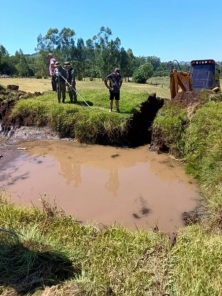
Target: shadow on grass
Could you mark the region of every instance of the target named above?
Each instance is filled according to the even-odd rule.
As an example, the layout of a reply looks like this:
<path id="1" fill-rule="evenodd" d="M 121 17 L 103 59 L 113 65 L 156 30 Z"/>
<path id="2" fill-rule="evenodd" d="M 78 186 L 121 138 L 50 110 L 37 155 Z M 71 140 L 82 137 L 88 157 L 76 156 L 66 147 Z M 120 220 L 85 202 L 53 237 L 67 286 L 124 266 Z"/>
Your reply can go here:
<path id="1" fill-rule="evenodd" d="M 22 244 L 12 236 L 10 240 L 6 239 L 1 234 L 0 239 L 0 286 L 7 288 L 13 288 L 17 295 L 24 295 L 28 293 L 34 293 L 35 290 L 45 288 L 45 286 L 50 286 L 58 284 L 81 273 L 81 269 L 77 266 L 75 267 L 71 261 L 63 255 L 52 251 L 50 247 L 33 241 L 27 241 Z"/>
<path id="2" fill-rule="evenodd" d="M 86 100 L 82 100 L 84 101 L 79 102 L 81 105 L 93 106 L 94 105 L 93 102 Z M 77 103 L 78 103 L 78 102 L 77 102 Z"/>

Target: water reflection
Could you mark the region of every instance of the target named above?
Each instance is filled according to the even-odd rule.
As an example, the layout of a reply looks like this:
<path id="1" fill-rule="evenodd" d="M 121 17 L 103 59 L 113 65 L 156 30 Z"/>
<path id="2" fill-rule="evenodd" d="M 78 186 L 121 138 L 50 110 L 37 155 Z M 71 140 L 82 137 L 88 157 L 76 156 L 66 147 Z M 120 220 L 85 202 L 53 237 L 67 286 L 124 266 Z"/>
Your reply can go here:
<path id="1" fill-rule="evenodd" d="M 59 207 L 69 214 L 73 215 L 79 220 L 86 222 L 90 221 L 109 225 L 115 222 L 130 228 L 153 228 L 157 226 L 164 231 L 170 231 L 182 226 L 181 216 L 183 212 L 193 210 L 196 205 L 196 198 L 198 197 L 197 188 L 190 177 L 186 176 L 181 166 L 167 156 L 148 151 L 147 147 L 142 147 L 135 149 L 122 149 L 111 147 L 81 145 L 70 142 L 52 141 L 36 142 L 24 143 L 27 150 L 23 152 L 23 156 L 13 162 L 13 168 L 7 167 L 4 172 L 6 179 L 0 179 L 0 186 L 6 188 L 11 191 L 13 201 L 20 204 L 32 204 L 39 205 L 39 198 L 44 193 L 49 202 L 55 200 Z"/>
<path id="2" fill-rule="evenodd" d="M 66 155 L 65 154 L 63 158 L 59 158 L 60 168 L 60 172 L 59 172 L 66 180 L 66 184 L 69 185 L 72 183 L 73 183 L 74 187 L 78 187 L 81 183 L 81 167 L 76 160 L 71 157 L 70 157 Z"/>
<path id="3" fill-rule="evenodd" d="M 117 192 L 119 188 L 119 183 L 118 170 L 113 168 L 109 170 L 109 177 L 107 183 L 105 185 L 106 189 L 110 192 L 114 194 L 116 196 L 117 196 Z"/>

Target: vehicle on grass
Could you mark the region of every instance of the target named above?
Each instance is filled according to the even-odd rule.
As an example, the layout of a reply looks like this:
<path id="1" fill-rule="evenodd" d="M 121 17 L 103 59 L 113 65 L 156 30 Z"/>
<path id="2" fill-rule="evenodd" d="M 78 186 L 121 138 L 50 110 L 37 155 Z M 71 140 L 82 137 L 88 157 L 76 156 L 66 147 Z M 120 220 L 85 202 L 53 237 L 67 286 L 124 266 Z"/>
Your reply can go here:
<path id="1" fill-rule="evenodd" d="M 175 61 L 170 63 L 171 68 L 170 73 L 170 85 L 171 99 L 175 97 L 180 88 L 184 92 L 189 91 L 193 91 L 198 92 L 204 89 L 208 89 L 213 90 L 217 93 L 220 89 L 220 68 L 219 64 L 212 59 L 206 59 L 204 60 L 192 60 L 190 64 L 190 71 L 188 72 L 183 71 L 175 69 Z M 179 64 L 176 60 L 178 68 Z"/>

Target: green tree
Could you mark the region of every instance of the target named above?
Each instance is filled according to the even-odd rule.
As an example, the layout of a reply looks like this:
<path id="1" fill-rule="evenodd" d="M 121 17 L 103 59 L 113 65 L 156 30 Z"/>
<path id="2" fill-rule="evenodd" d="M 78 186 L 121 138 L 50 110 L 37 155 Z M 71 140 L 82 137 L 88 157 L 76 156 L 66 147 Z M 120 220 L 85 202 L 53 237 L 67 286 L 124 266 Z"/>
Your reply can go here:
<path id="1" fill-rule="evenodd" d="M 0 63 L 1 65 L 2 57 L 4 57 L 9 56 L 8 52 L 4 46 L 0 44 Z"/>
<path id="2" fill-rule="evenodd" d="M 86 42 L 85 51 L 86 64 L 85 73 L 88 78 L 89 76 L 91 80 L 96 77 L 98 76 L 98 67 L 96 66 L 95 57 L 95 50 L 94 46 L 93 41 L 92 39 L 88 39 Z"/>
<path id="3" fill-rule="evenodd" d="M 57 49 L 59 49 L 61 53 L 62 57 L 63 60 L 67 61 L 72 60 L 73 52 L 74 50 L 75 52 L 75 40 L 74 42 L 75 31 L 69 28 L 63 28 L 59 34 L 59 37 Z M 82 39 L 83 43 L 84 45 L 84 41 Z"/>
<path id="4" fill-rule="evenodd" d="M 16 71 L 15 66 L 11 63 L 9 54 L 5 47 L 2 45 L 0 45 L 0 74 L 12 75 L 16 73 Z"/>
<path id="5" fill-rule="evenodd" d="M 73 51 L 75 47 L 75 43 L 74 39 L 75 31 L 69 28 L 63 28 L 59 33 L 59 30 L 55 28 L 50 28 L 44 37 L 41 36 L 43 35 L 39 35 L 37 39 L 37 46 L 36 50 L 37 52 L 41 51 L 52 52 L 56 59 L 61 61 L 70 60 L 72 56 Z"/>
<path id="6" fill-rule="evenodd" d="M 160 64 L 154 71 L 154 72 L 153 76 L 157 77 L 158 76 L 162 77 L 165 76 L 169 76 L 170 71 L 169 64 L 170 63 L 165 62 L 164 63 L 160 63 Z"/>
<path id="7" fill-rule="evenodd" d="M 49 76 L 49 66 L 48 51 L 44 51 L 42 48 L 38 53 L 34 61 L 35 75 L 38 78 L 45 78 Z"/>
<path id="8" fill-rule="evenodd" d="M 147 79 L 151 77 L 152 77 L 153 73 L 153 67 L 151 63 L 148 62 L 142 65 L 134 72 L 133 76 L 133 80 L 137 83 L 146 83 Z"/>
<path id="9" fill-rule="evenodd" d="M 152 64 L 154 72 L 159 66 L 160 66 L 161 62 L 160 58 L 159 58 L 155 56 L 148 56 L 146 62 L 150 62 Z"/>
<path id="10" fill-rule="evenodd" d="M 140 57 L 135 57 L 135 67 L 138 68 L 142 65 L 146 63 L 146 57 L 142 56 L 138 56 Z"/>
<path id="11" fill-rule="evenodd" d="M 129 71 L 129 67 L 130 63 L 129 57 L 127 53 L 123 47 L 122 47 L 120 51 L 120 65 L 121 75 L 124 77 L 128 77 L 128 81 L 129 80 L 129 76 L 128 75 Z"/>
<path id="12" fill-rule="evenodd" d="M 48 53 L 51 52 L 55 58 L 59 61 L 64 62 L 69 60 L 70 61 L 74 60 L 74 58 L 76 51 L 74 38 L 75 34 L 75 31 L 69 28 L 64 28 L 60 31 L 56 28 L 50 28 L 47 32 L 45 36 L 39 35 L 37 38 L 37 45 L 36 50 L 38 54 L 35 63 L 36 72 L 35 75 L 39 77 L 47 77 L 49 74 L 48 67 L 49 63 L 48 58 Z"/>
<path id="13" fill-rule="evenodd" d="M 94 45 L 95 51 L 96 62 L 98 66 L 100 73 L 100 77 L 104 78 L 109 72 L 113 71 L 114 68 L 119 67 L 120 67 L 120 45 L 121 43 L 119 37 L 114 40 L 110 40 L 110 36 L 112 35 L 112 31 L 109 28 L 101 27 L 99 32 L 96 37 L 95 35 L 93 38 Z"/>
<path id="14" fill-rule="evenodd" d="M 77 45 L 75 51 L 73 52 L 74 54 L 74 59 L 73 63 L 75 68 L 77 71 L 77 78 L 78 80 L 82 80 L 85 72 L 86 61 L 85 50 L 85 46 L 84 42 L 82 38 L 79 38 L 77 41 Z"/>
<path id="15" fill-rule="evenodd" d="M 18 72 L 18 75 L 21 76 L 29 76 L 30 72 L 30 70 L 25 56 L 22 51 L 23 50 L 19 50 L 19 52 L 16 52 L 15 56 L 17 57 L 18 61 L 17 65 L 16 63 L 16 68 Z"/>
<path id="16" fill-rule="evenodd" d="M 133 53 L 132 49 L 128 49 L 127 52 L 128 58 L 128 62 L 126 70 L 127 74 L 125 77 L 128 77 L 128 82 L 129 80 L 129 78 L 133 76 L 133 73 L 136 67 L 136 59 Z"/>

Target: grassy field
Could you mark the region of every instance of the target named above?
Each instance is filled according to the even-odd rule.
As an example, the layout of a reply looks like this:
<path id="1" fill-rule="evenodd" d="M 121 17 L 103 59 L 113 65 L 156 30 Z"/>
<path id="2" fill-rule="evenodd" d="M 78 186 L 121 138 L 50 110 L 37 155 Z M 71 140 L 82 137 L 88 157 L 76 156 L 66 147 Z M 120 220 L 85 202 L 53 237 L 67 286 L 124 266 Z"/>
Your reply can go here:
<path id="1" fill-rule="evenodd" d="M 158 97 L 170 99 L 170 90 L 169 86 L 170 84 L 169 77 L 155 77 L 148 80 L 146 84 L 137 84 L 132 82 L 128 82 L 124 81 L 121 89 L 130 93 L 144 93 L 148 94 L 152 93 L 156 93 Z M 51 83 L 50 78 L 46 79 L 26 78 L 0 78 L 0 85 L 5 87 L 11 84 L 18 85 L 20 90 L 30 92 L 46 92 L 51 91 Z M 81 90 L 87 89 L 90 90 L 97 90 L 102 91 L 104 90 L 107 94 L 107 90 L 102 80 L 100 79 L 95 79 L 95 81 L 90 81 L 88 78 L 83 81 L 77 81 L 77 90 L 81 95 Z M 220 79 L 220 83 L 222 86 L 222 79 Z"/>
<path id="2" fill-rule="evenodd" d="M 132 82 L 125 82 L 124 80 L 122 87 L 122 91 L 132 92 L 140 94 L 141 93 L 156 93 L 160 97 L 166 98 L 170 98 L 169 79 L 168 77 L 160 78 L 155 78 L 149 79 L 147 84 L 136 84 Z M 30 92 L 46 92 L 51 91 L 51 83 L 50 79 L 22 78 L 0 78 L 0 85 L 5 87 L 10 84 L 19 86 L 19 90 Z M 77 81 L 77 90 L 81 95 L 81 91 L 85 89 L 90 90 L 96 90 L 100 91 L 103 90 L 108 96 L 108 92 L 102 80 L 97 78 L 95 81 L 90 81 L 88 78 L 83 81 Z"/>

